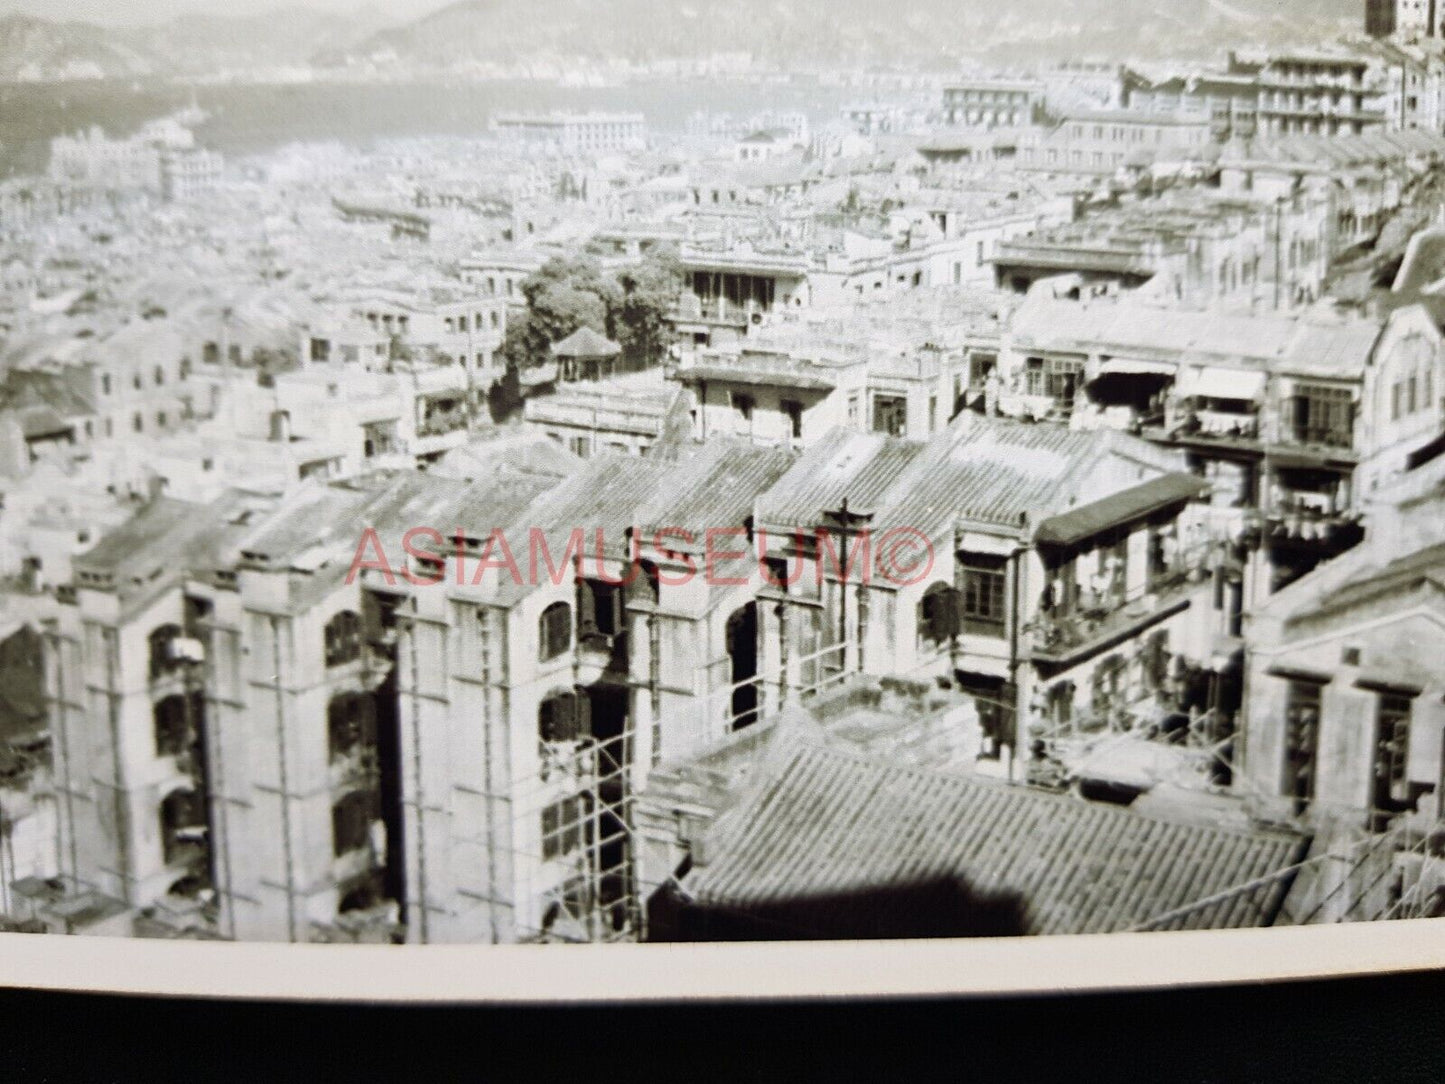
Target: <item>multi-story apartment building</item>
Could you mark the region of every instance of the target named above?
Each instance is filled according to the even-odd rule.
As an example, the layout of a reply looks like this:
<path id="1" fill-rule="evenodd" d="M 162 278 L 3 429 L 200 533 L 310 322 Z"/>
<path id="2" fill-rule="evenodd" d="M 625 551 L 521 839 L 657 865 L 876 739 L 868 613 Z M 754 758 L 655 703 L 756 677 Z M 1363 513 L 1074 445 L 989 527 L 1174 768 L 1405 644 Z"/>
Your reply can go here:
<path id="1" fill-rule="evenodd" d="M 1157 310 L 1124 301 L 1071 302 L 1040 298 L 1018 309 L 1001 353 L 997 405 L 1007 412 L 1057 418 L 1077 428 L 1115 427 L 1136 431 L 1153 442 L 1183 451 L 1190 469 L 1213 483 L 1211 523 L 1240 547 L 1241 575 L 1229 588 L 1233 616 L 1360 540 L 1363 499 L 1403 470 L 1445 423 L 1440 399 L 1441 333 L 1436 319 L 1423 305 L 1404 305 L 1384 320 Z"/>
<path id="2" fill-rule="evenodd" d="M 475 484 L 403 471 L 344 484 L 312 482 L 279 499 L 232 490 L 207 507 L 160 498 L 81 558 L 48 636 L 46 674 L 66 898 L 106 897 L 151 933 L 296 940 L 602 939 L 635 936 L 639 917 L 632 801 L 657 759 L 691 756 L 840 672 L 948 677 L 986 704 L 987 755 L 1011 763 L 1016 710 L 1116 719 L 1157 686 L 1163 648 L 1185 656 L 1214 618 L 1186 547 L 1171 547 L 1180 510 L 1203 488 L 1162 451 L 1126 434 L 1078 432 L 967 416 L 926 443 L 837 430 L 804 454 L 718 439 L 663 459 L 600 458 L 571 476 L 502 465 Z M 887 531 L 925 541 L 905 552 L 882 537 Z M 878 541 L 862 564 L 855 558 L 865 531 Z"/>
<path id="3" fill-rule="evenodd" d="M 1438 438 L 1420 463 L 1372 498 L 1365 542 L 1292 584 L 1251 614 L 1246 627 L 1247 691 L 1237 763 L 1243 790 L 1258 818 L 1307 825 L 1315 835 L 1314 852 L 1328 857 L 1314 879 L 1312 913 L 1332 922 L 1377 914 L 1391 917 L 1438 914 L 1445 891 L 1439 862 L 1433 859 L 1441 819 L 1445 769 L 1441 737 L 1445 724 L 1438 661 L 1441 648 L 1440 580 L 1444 556 L 1439 542 L 1441 463 Z"/>
<path id="4" fill-rule="evenodd" d="M 1445 134 L 1418 129 L 1398 131 L 1375 131 L 1359 136 L 1341 136 L 1325 139 L 1315 136 L 1287 136 L 1262 144 L 1226 147 L 1219 160 L 1221 192 L 1264 201 L 1284 202 L 1297 192 L 1328 201 L 1330 208 L 1327 236 L 1332 260 L 1374 241 L 1395 212 L 1410 203 L 1415 193 L 1432 183 L 1445 159 Z"/>
<path id="5" fill-rule="evenodd" d="M 1445 12 L 1436 0 L 1384 0 L 1380 3 L 1367 3 L 1367 32 L 1374 36 L 1382 36 L 1395 32 L 1404 39 L 1439 37 L 1445 37 Z M 1384 8 L 1390 9 L 1388 16 Z"/>
<path id="6" fill-rule="evenodd" d="M 670 320 L 683 344 L 728 348 L 763 325 L 769 317 L 798 310 L 827 308 L 949 285 L 984 285 L 992 276 L 990 260 L 1000 245 L 1045 225 L 1065 220 L 1071 211 L 1056 201 L 1037 200 L 1011 205 L 939 191 L 925 191 L 900 216 L 899 229 L 842 228 L 821 239 L 684 245 L 679 254 L 685 289 Z"/>
<path id="7" fill-rule="evenodd" d="M 215 188 L 224 165 L 220 154 L 197 147 L 192 131 L 173 118 L 165 118 L 146 124 L 139 132 L 125 139 L 108 139 L 100 128 L 52 140 L 49 176 L 57 182 L 95 188 L 140 190 L 169 199 L 186 199 Z"/>
<path id="8" fill-rule="evenodd" d="M 216 366 L 204 364 L 201 354 L 180 322 L 161 317 L 131 319 L 104 337 L 64 338 L 54 341 L 56 356 L 38 356 L 11 366 L 0 383 L 0 413 L 15 418 L 33 459 L 47 448 L 77 449 L 114 438 L 166 435 L 213 414 L 224 382 Z"/>
<path id="9" fill-rule="evenodd" d="M 567 154 L 592 154 L 642 149 L 646 141 L 646 125 L 644 115 L 637 113 L 592 113 L 502 114 L 494 118 L 492 128 L 500 136 Z"/>
<path id="10" fill-rule="evenodd" d="M 927 443 L 835 430 L 806 452 L 778 484 L 760 497 L 754 517 L 762 554 L 786 588 L 767 588 L 766 598 L 784 605 L 761 608 L 763 657 L 788 688 L 807 688 L 829 675 L 852 671 L 920 679 L 945 678 L 976 697 L 986 734 L 985 752 L 1006 766 L 1017 758 L 1046 771 L 1044 741 L 1058 729 L 1108 730 L 1164 701 L 1170 669 L 1207 660 L 1213 636 L 1225 623 L 1207 580 L 1213 553 L 1207 541 L 1188 536 L 1182 514 L 1207 485 L 1182 471 L 1182 457 L 1125 434 L 1077 431 L 963 414 Z"/>
<path id="11" fill-rule="evenodd" d="M 523 423 L 583 458 L 607 452 L 643 456 L 667 431 L 670 416 L 674 414 L 682 391 L 675 386 L 643 384 L 625 379 L 586 385 L 580 384 L 557 390 L 553 394 L 528 397 L 523 406 Z"/>
<path id="12" fill-rule="evenodd" d="M 1257 121 L 1260 134 L 1267 137 L 1291 134 L 1360 134 L 1386 125 L 1387 119 L 1382 108 L 1380 71 L 1368 58 L 1357 54 L 1299 52 L 1272 54 L 1262 60 L 1244 60 L 1232 55 L 1226 73 L 1254 78 L 1258 87 Z"/>
<path id="13" fill-rule="evenodd" d="M 458 274 L 463 282 L 476 287 L 488 298 L 503 298 L 510 306 L 523 307 L 527 303 L 521 289 L 522 283 L 544 265 L 549 254 L 528 249 L 513 248 L 481 250 L 474 252 L 459 263 Z"/>
<path id="14" fill-rule="evenodd" d="M 1128 169 L 1141 169 L 1155 162 L 1201 162 L 1210 142 L 1209 116 L 1196 112 L 1159 113 L 1117 109 L 1071 113 L 1051 131 L 1039 130 L 1019 143 L 1017 167 L 1024 171 L 1107 177 Z"/>
<path id="15" fill-rule="evenodd" d="M 722 434 L 758 443 L 802 447 L 815 442 L 834 427 L 922 439 L 939 432 L 957 412 L 982 395 L 986 376 L 997 360 L 1001 312 L 995 297 L 980 291 L 942 287 L 912 292 L 896 301 L 873 300 L 851 307 L 824 307 L 774 317 L 735 347 L 679 349 L 679 361 L 669 375 L 690 389 L 692 433 L 698 440 Z"/>
<path id="16" fill-rule="evenodd" d="M 943 111 L 948 124 L 975 128 L 1016 127 L 1038 123 L 1042 118 L 1045 89 L 1041 82 L 1022 79 L 984 78 L 947 84 L 943 89 L 942 100 Z"/>
<path id="17" fill-rule="evenodd" d="M 1187 305 L 1287 307 L 1316 300 L 1323 292 L 1332 249 L 1333 202 L 1322 194 L 1300 192 L 1272 201 L 1244 193 L 1226 198 L 1209 191 L 1187 189 L 1146 200 L 1121 202 L 1062 225 L 1003 241 L 990 257 L 999 287 L 1022 295 L 1040 280 L 1061 275 L 1076 276 L 1080 288 L 1092 289 L 1105 285 Z"/>
<path id="18" fill-rule="evenodd" d="M 1394 34 L 1397 28 L 1397 7 L 1401 0 L 1366 0 L 1364 22 L 1365 33 L 1372 38 L 1383 38 Z"/>

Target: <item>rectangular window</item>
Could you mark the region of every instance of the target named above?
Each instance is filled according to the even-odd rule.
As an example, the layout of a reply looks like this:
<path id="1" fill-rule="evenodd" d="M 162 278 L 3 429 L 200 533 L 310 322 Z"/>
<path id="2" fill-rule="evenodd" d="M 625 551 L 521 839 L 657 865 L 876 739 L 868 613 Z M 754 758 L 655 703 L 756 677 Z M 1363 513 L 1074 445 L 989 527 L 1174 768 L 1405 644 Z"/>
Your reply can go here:
<path id="1" fill-rule="evenodd" d="M 576 795 L 544 807 L 541 814 L 542 856 L 544 860 L 553 860 L 570 854 L 591 841 L 590 800 L 587 795 Z"/>
<path id="2" fill-rule="evenodd" d="M 1285 712 L 1286 738 L 1284 787 L 1286 796 L 1294 800 L 1295 813 L 1303 812 L 1314 797 L 1316 782 L 1317 751 L 1323 687 L 1320 682 L 1298 679 L 1289 681 Z"/>
<path id="3" fill-rule="evenodd" d="M 738 414 L 741 421 L 751 423 L 755 402 L 752 396 L 735 392 L 730 393 L 732 407 Z"/>
<path id="4" fill-rule="evenodd" d="M 1005 558 L 986 554 L 965 554 L 960 556 L 960 581 L 962 626 L 966 633 L 999 636 L 1003 635 L 1006 620 L 1005 587 L 1006 583 Z"/>
<path id="5" fill-rule="evenodd" d="M 793 439 L 801 439 L 802 435 L 803 413 L 803 405 L 796 400 L 781 400 L 781 408 L 783 413 L 789 421 L 790 435 Z"/>
<path id="6" fill-rule="evenodd" d="M 1292 418 L 1291 430 L 1296 441 L 1348 448 L 1353 444 L 1352 436 L 1354 407 L 1349 389 L 1317 385 L 1299 384 L 1290 403 Z"/>
<path id="7" fill-rule="evenodd" d="M 1081 360 L 1029 358 L 1026 363 L 1026 391 L 1028 395 L 1052 398 L 1065 411 L 1071 411 L 1078 388 L 1081 383 L 1084 364 Z"/>
<path id="8" fill-rule="evenodd" d="M 873 401 L 873 431 L 896 437 L 904 436 L 907 429 L 907 402 L 905 397 L 888 395 L 875 395 Z"/>
<path id="9" fill-rule="evenodd" d="M 1408 809 L 1411 805 L 1407 776 L 1412 700 L 1409 696 L 1381 692 L 1378 698 L 1376 740 L 1372 794 L 1372 828 L 1377 831 L 1384 829 L 1393 817 Z"/>

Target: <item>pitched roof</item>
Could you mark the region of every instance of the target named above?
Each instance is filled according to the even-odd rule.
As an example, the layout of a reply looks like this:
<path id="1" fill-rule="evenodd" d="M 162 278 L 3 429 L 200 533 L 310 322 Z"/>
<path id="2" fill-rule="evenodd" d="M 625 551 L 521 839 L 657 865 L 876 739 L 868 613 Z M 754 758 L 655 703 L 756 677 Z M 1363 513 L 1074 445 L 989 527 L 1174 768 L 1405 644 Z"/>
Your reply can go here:
<path id="1" fill-rule="evenodd" d="M 1085 539 L 1113 525 L 1137 519 L 1161 508 L 1195 498 L 1210 487 L 1205 480 L 1187 474 L 1179 473 L 1163 475 L 1048 519 L 1040 524 L 1035 536 L 1038 542 L 1066 545 Z"/>
<path id="2" fill-rule="evenodd" d="M 1307 602 L 1291 611 L 1286 618 L 1286 628 L 1290 629 L 1314 620 L 1367 604 L 1385 595 L 1411 591 L 1428 585 L 1445 596 L 1445 543 L 1438 543 L 1401 556 L 1382 564 L 1373 558 L 1370 550 L 1362 547 L 1357 554 L 1345 554 L 1356 559 L 1352 574 L 1333 590 L 1315 591 Z"/>
<path id="3" fill-rule="evenodd" d="M 560 341 L 551 345 L 553 356 L 577 358 L 594 358 L 615 356 L 621 352 L 620 345 L 600 334 L 589 326 L 584 325 Z"/>
<path id="4" fill-rule="evenodd" d="M 1159 463 L 1158 453 L 1145 443 L 1120 433 L 1080 431 L 965 413 L 926 443 L 837 429 L 807 451 L 759 502 L 757 516 L 760 526 L 811 528 L 846 498 L 852 511 L 874 513 L 870 524 L 874 531 L 895 527 L 917 530 L 932 538 L 960 518 L 1015 529 L 1021 526 L 1024 512 L 1035 522 L 1055 511 L 1063 511 L 1071 495 L 1068 479 L 1078 477 L 1105 456 L 1122 454 L 1151 465 Z"/>
<path id="5" fill-rule="evenodd" d="M 744 914 L 789 902 L 845 898 L 850 893 L 905 888 L 948 880 L 960 881 L 975 893 L 1022 898 L 1026 932 L 1044 934 L 1109 932 L 1149 925 L 1153 928 L 1220 928 L 1270 925 L 1288 886 L 1288 877 L 1208 903 L 1200 902 L 1291 866 L 1301 858 L 1307 839 L 1282 832 L 1247 831 L 1148 817 L 1123 808 L 1043 793 L 999 782 L 897 764 L 799 742 L 779 770 L 716 821 L 705 843 L 706 859 L 683 878 L 681 888 L 699 904 Z M 837 922 L 839 915 L 814 914 L 819 923 Z"/>

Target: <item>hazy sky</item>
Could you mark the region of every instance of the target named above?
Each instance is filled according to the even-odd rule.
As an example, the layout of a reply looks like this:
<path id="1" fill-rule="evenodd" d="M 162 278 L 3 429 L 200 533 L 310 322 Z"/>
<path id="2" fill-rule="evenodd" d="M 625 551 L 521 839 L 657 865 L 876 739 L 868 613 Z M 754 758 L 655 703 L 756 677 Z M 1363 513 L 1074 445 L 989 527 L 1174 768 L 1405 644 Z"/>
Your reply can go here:
<path id="1" fill-rule="evenodd" d="M 303 0 L 299 3 L 288 3 L 284 0 L 0 0 L 0 15 L 27 14 L 63 21 L 84 21 L 107 25 L 140 25 L 168 19 L 176 15 L 193 12 L 242 15 L 251 15 L 280 9 L 297 7 L 331 11 L 344 11 L 369 8 L 386 12 L 400 23 L 444 6 L 449 0 Z"/>

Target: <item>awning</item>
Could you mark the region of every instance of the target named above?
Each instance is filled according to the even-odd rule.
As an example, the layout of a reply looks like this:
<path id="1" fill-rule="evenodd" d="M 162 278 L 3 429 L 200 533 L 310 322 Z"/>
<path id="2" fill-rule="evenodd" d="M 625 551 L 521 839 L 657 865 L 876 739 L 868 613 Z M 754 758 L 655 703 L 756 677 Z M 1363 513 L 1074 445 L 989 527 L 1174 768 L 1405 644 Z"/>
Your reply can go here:
<path id="1" fill-rule="evenodd" d="M 1156 375 L 1173 377 L 1177 371 L 1177 366 L 1171 363 L 1144 360 L 1140 359 L 1112 358 L 1102 362 L 1097 371 L 1097 376 L 1116 374 L 1121 375 Z"/>
<path id="2" fill-rule="evenodd" d="M 1257 401 L 1262 397 L 1266 379 L 1265 373 L 1255 370 L 1212 368 L 1204 368 L 1192 385 L 1189 394 L 1206 398 Z"/>
<path id="3" fill-rule="evenodd" d="M 1159 477 L 1045 520 L 1039 526 L 1035 534 L 1036 541 L 1043 544 L 1070 545 L 1114 527 L 1132 522 L 1173 504 L 1182 504 L 1199 496 L 1210 487 L 1203 479 L 1180 473 L 1173 473 Z"/>

